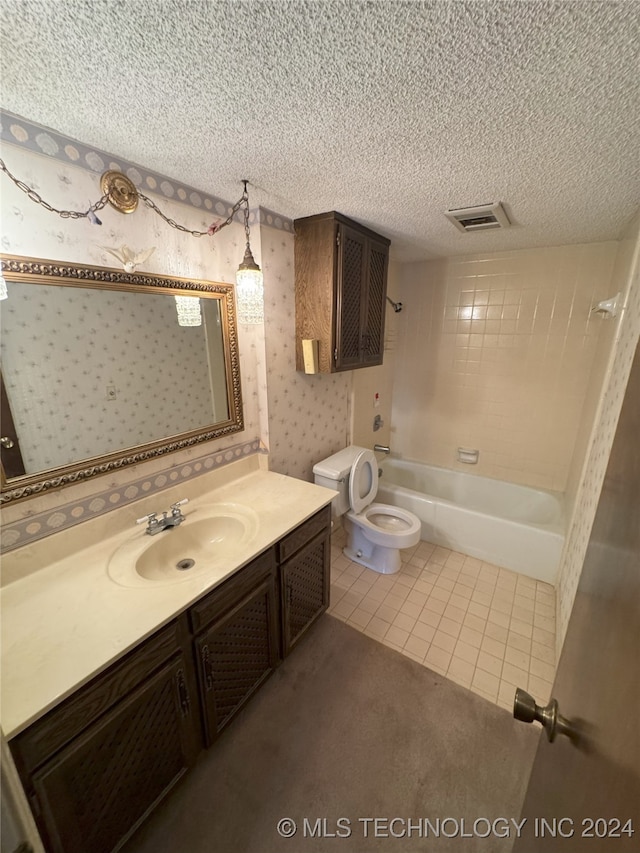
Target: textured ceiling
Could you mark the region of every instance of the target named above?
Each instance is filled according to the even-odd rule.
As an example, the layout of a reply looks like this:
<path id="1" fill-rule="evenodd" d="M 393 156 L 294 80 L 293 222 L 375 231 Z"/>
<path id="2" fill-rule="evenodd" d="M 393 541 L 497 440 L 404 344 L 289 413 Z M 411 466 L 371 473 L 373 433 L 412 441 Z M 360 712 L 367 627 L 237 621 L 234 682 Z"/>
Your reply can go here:
<path id="1" fill-rule="evenodd" d="M 640 202 L 640 4 L 636 2 L 551 2 L 496 0 L 407 2 L 203 0 L 1 0 L 1 102 L 7 110 L 229 200 L 238 198 L 241 177 L 251 180 L 251 201 L 293 218 L 336 208 L 388 235 L 400 260 L 616 238 Z M 516 225 L 505 231 L 461 234 L 443 217 L 443 210 L 501 200 Z"/>

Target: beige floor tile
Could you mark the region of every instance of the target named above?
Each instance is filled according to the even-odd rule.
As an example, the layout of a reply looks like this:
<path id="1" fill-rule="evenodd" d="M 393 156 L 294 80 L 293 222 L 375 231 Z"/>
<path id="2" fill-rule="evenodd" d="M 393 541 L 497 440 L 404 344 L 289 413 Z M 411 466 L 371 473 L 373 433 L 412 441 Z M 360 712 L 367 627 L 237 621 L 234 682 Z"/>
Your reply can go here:
<path id="1" fill-rule="evenodd" d="M 440 630 L 437 630 L 432 640 L 432 645 L 438 648 L 446 650 L 447 652 L 452 653 L 456 645 L 456 638 Z"/>
<path id="2" fill-rule="evenodd" d="M 470 645 L 459 639 L 453 651 L 454 657 L 460 658 L 475 667 L 477 660 L 479 653 L 479 648 Z"/>
<path id="3" fill-rule="evenodd" d="M 512 618 L 509 625 L 510 631 L 521 635 L 530 639 L 532 638 L 533 631 L 533 627 L 532 625 L 513 618 Z"/>
<path id="4" fill-rule="evenodd" d="M 508 633 L 508 629 L 488 621 L 485 631 L 485 636 L 506 644 Z"/>
<path id="5" fill-rule="evenodd" d="M 391 625 L 384 637 L 388 640 L 388 641 L 397 645 L 402 648 L 406 642 L 409 636 L 409 631 L 401 628 L 395 625 Z"/>
<path id="6" fill-rule="evenodd" d="M 552 664 L 546 663 L 535 658 L 531 658 L 529 669 L 530 675 L 535 676 L 549 682 L 553 682 L 555 675 L 555 668 Z"/>
<path id="7" fill-rule="evenodd" d="M 517 667 L 512 664 L 506 662 L 503 664 L 502 675 L 502 679 L 518 687 L 525 689 L 524 685 L 529 683 L 529 673 L 524 669 Z"/>
<path id="8" fill-rule="evenodd" d="M 393 625 L 402 629 L 410 633 L 417 621 L 416 617 L 409 616 L 408 614 L 399 613 L 393 620 Z"/>
<path id="9" fill-rule="evenodd" d="M 481 645 L 483 636 L 482 632 L 473 629 L 465 624 L 464 623 L 459 635 L 459 639 L 467 643 L 473 647 L 479 649 Z"/>
<path id="10" fill-rule="evenodd" d="M 376 611 L 376 615 L 380 618 L 390 623 L 394 621 L 399 612 L 399 610 L 395 608 L 391 607 L 385 603 L 382 603 Z"/>
<path id="11" fill-rule="evenodd" d="M 430 644 L 427 640 L 422 639 L 412 634 L 407 640 L 404 646 L 404 651 L 409 652 L 416 656 L 422 663 L 429 648 Z"/>
<path id="12" fill-rule="evenodd" d="M 365 633 L 377 639 L 382 639 L 391 626 L 391 623 L 377 616 L 373 616 L 367 625 L 365 631 Z"/>
<path id="13" fill-rule="evenodd" d="M 380 575 L 347 559 L 340 550 L 344 538 L 341 532 L 333 536 L 332 551 L 330 613 L 358 630 L 510 711 L 516 686 L 528 689 L 539 703 L 547 703 L 555 673 L 555 591 L 551 586 L 449 550 L 425 543 L 401 553 L 403 562 L 400 572 L 394 575 Z"/>
<path id="14" fill-rule="evenodd" d="M 493 697 L 493 702 L 497 698 L 500 681 L 498 677 L 476 667 L 472 681 L 472 688 L 477 688 L 489 696 Z"/>
<path id="15" fill-rule="evenodd" d="M 473 665 L 467 661 L 454 655 L 452 658 L 447 671 L 447 677 L 449 677 L 466 687 L 470 687 L 475 669 Z"/>
<path id="16" fill-rule="evenodd" d="M 502 671 L 503 661 L 502 659 L 484 651 L 480 651 L 477 659 L 476 666 L 485 671 L 491 674 L 499 677 Z"/>
<path id="17" fill-rule="evenodd" d="M 422 611 L 422 605 L 411 602 L 407 600 L 400 608 L 400 612 L 416 619 Z"/>
<path id="18" fill-rule="evenodd" d="M 481 646 L 481 650 L 493 655 L 501 659 L 504 659 L 506 644 L 485 636 L 483 639 Z"/>
<path id="19" fill-rule="evenodd" d="M 368 613 L 360 608 L 356 608 L 349 617 L 347 623 L 358 627 L 364 629 L 372 617 L 372 614 Z"/>
<path id="20" fill-rule="evenodd" d="M 475 603 L 471 602 L 464 620 L 464 624 L 476 630 L 484 631 L 484 630 L 489 612 L 489 608 Z"/>
<path id="21" fill-rule="evenodd" d="M 451 653 L 437 646 L 431 645 L 425 657 L 425 663 L 427 666 L 438 667 L 444 676 L 445 675 L 452 657 Z"/>
<path id="22" fill-rule="evenodd" d="M 530 665 L 531 659 L 528 654 L 512 647 L 507 647 L 504 659 L 506 663 L 510 663 L 519 668 L 526 671 L 530 671 Z"/>
<path id="23" fill-rule="evenodd" d="M 418 618 L 418 623 L 423 623 L 429 626 L 436 628 L 439 624 L 441 618 L 441 614 L 425 609 L 424 608 Z"/>
<path id="24" fill-rule="evenodd" d="M 412 636 L 430 643 L 435 635 L 437 626 L 432 626 L 418 621 L 413 628 L 411 634 Z"/>
<path id="25" fill-rule="evenodd" d="M 450 619 L 443 615 L 438 626 L 438 630 L 450 635 L 455 638 L 458 637 L 462 627 L 462 623 Z"/>
<path id="26" fill-rule="evenodd" d="M 413 603 L 419 605 L 420 607 L 424 606 L 424 605 L 428 598 L 428 594 L 412 589 L 412 590 L 407 597 L 406 602 Z"/>
<path id="27" fill-rule="evenodd" d="M 430 596 L 424 606 L 424 609 L 437 613 L 441 616 L 446 608 L 446 602 L 436 598 Z"/>
<path id="28" fill-rule="evenodd" d="M 507 639 L 507 646 L 514 648 L 527 653 L 530 653 L 532 643 L 530 639 L 514 632 L 509 632 Z"/>

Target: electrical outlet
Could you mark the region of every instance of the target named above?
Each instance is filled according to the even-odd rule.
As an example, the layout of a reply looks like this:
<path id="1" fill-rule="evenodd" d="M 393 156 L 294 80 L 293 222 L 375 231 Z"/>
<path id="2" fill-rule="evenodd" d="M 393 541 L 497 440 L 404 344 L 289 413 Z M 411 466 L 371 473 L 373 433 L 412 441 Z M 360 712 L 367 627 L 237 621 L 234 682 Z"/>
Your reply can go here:
<path id="1" fill-rule="evenodd" d="M 109 401 L 115 400 L 117 395 L 115 386 L 110 385 L 106 387 L 106 399 Z"/>

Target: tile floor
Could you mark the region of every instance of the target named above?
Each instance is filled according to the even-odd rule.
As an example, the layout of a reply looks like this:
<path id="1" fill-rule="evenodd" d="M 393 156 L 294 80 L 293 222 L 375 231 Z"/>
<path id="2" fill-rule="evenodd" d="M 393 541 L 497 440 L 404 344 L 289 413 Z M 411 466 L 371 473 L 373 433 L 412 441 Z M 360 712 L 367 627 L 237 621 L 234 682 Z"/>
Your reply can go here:
<path id="1" fill-rule="evenodd" d="M 341 528 L 332 537 L 330 614 L 502 707 L 511 710 L 516 686 L 526 689 L 543 705 L 550 696 L 555 670 L 555 592 L 552 586 L 454 551 L 424 542 L 402 553 L 402 568 L 396 575 L 381 575 L 349 560 L 342 552 L 346 534 Z"/>

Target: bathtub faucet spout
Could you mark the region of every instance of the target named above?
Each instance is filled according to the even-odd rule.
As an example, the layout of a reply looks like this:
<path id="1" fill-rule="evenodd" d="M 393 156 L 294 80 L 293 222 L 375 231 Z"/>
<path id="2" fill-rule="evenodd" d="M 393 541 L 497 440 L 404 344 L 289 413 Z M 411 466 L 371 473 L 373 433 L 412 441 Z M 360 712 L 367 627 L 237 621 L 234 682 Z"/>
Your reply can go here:
<path id="1" fill-rule="evenodd" d="M 379 444 L 374 444 L 374 451 L 383 452 L 387 454 L 390 453 L 390 447 L 388 446 L 383 445 Z"/>

